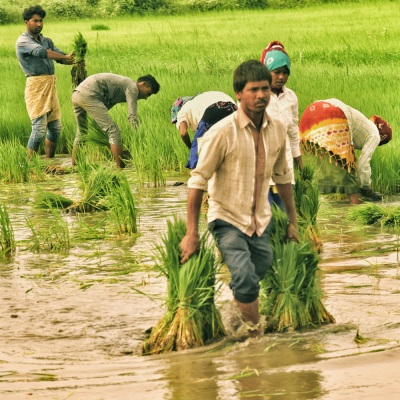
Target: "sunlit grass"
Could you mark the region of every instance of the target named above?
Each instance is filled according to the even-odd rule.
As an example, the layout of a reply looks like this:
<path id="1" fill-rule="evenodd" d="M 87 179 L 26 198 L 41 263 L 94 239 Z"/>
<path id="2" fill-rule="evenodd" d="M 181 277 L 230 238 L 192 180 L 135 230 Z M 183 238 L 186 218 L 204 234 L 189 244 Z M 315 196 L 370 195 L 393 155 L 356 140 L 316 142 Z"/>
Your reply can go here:
<path id="1" fill-rule="evenodd" d="M 86 66 L 89 75 L 100 72 L 111 72 L 137 79 L 141 75 L 151 73 L 160 83 L 161 89 L 158 94 L 138 103 L 138 111 L 141 127 L 137 132 L 132 132 L 128 122 L 126 105 L 117 105 L 109 112 L 121 128 L 124 146 L 130 150 L 135 173 L 143 184 L 163 186 L 168 171 L 183 171 L 188 153 L 176 129 L 170 122 L 169 110 L 174 100 L 179 96 L 212 90 L 220 90 L 234 97 L 232 86 L 232 72 L 240 62 L 250 58 L 259 58 L 262 50 L 270 40 L 281 40 L 292 59 L 292 71 L 288 85 L 299 97 L 300 115 L 307 105 L 315 100 L 336 97 L 368 116 L 378 114 L 391 123 L 395 133 L 400 130 L 398 119 L 399 108 L 393 84 L 398 81 L 399 60 L 397 56 L 399 29 L 396 16 L 399 10 L 399 4 L 386 0 L 377 2 L 366 2 L 331 4 L 286 10 L 229 11 L 180 16 L 163 16 L 129 17 L 107 20 L 107 35 L 91 28 L 103 24 L 105 20 L 47 21 L 43 33 L 53 39 L 55 44 L 67 52 L 72 50 L 71 43 L 77 31 L 81 32 L 88 43 Z M 25 78 L 19 68 L 15 55 L 15 40 L 24 30 L 23 24 L 0 26 L 3 40 L 0 45 L 0 66 L 5 78 L 0 96 L 3 106 L 0 110 L 0 130 L 2 137 L 17 138 L 25 147 L 30 133 L 30 124 L 23 99 Z M 385 194 L 398 192 L 400 179 L 399 136 L 394 134 L 392 142 L 377 149 L 372 160 L 373 188 Z M 57 152 L 70 152 L 76 128 L 71 102 L 71 66 L 56 65 L 58 91 L 62 110 L 63 132 L 57 148 Z M 249 27 L 237 36 L 237 26 L 242 24 Z M 266 30 L 265 19 L 270 22 Z M 225 40 L 232 36 L 236 40 Z"/>

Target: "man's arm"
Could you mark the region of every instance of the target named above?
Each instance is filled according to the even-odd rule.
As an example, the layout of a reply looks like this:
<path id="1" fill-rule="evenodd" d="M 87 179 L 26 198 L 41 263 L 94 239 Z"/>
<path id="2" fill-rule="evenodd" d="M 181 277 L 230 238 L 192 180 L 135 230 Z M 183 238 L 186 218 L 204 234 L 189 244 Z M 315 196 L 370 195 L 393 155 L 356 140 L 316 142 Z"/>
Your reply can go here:
<path id="1" fill-rule="evenodd" d="M 188 193 L 187 214 L 187 229 L 186 234 L 180 243 L 181 251 L 181 263 L 185 263 L 188 259 L 200 249 L 200 243 L 198 229 L 200 210 L 204 191 L 199 189 L 195 189 L 191 188 Z"/>
<path id="2" fill-rule="evenodd" d="M 66 54 L 61 54 L 52 50 L 48 49 L 47 50 L 47 59 L 54 60 L 60 63 L 67 65 L 71 65 L 75 63 L 74 55 L 74 51 L 69 54 L 65 55 Z"/>
<path id="3" fill-rule="evenodd" d="M 190 137 L 188 133 L 188 125 L 186 121 L 184 121 L 180 123 L 179 128 L 180 135 L 182 140 L 189 149 L 191 149 L 191 142 Z"/>
<path id="4" fill-rule="evenodd" d="M 284 204 L 286 213 L 287 213 L 289 222 L 287 234 L 290 240 L 299 241 L 298 229 L 297 222 L 297 216 L 294 201 L 292 183 L 288 183 L 286 184 L 276 184 L 276 186 L 278 193 L 282 200 Z"/>

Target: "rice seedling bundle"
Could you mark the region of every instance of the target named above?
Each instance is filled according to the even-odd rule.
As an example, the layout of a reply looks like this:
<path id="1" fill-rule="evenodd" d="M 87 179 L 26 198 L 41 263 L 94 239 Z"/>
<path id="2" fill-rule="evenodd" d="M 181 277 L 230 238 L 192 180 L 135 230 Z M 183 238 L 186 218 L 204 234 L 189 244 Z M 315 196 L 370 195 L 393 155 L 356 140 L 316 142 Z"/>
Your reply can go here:
<path id="1" fill-rule="evenodd" d="M 369 225 L 380 224 L 384 226 L 393 226 L 397 227 L 400 226 L 400 207 L 396 206 L 384 206 L 373 203 L 366 203 L 352 208 L 349 213 L 348 216 L 349 219 L 357 222 L 364 225 Z"/>
<path id="2" fill-rule="evenodd" d="M 73 87 L 77 87 L 82 81 L 86 79 L 87 73 L 85 66 L 85 57 L 87 50 L 87 41 L 83 37 L 82 33 L 78 31 L 74 38 L 73 45 L 74 52 L 75 62 L 71 70 L 72 82 Z"/>
<path id="3" fill-rule="evenodd" d="M 269 234 L 273 249 L 273 257 L 272 268 L 261 282 L 260 301 L 260 313 L 266 317 L 266 332 L 280 332 L 328 323 L 334 323 L 334 319 L 322 303 L 322 293 L 319 280 L 318 255 L 313 249 L 310 242 L 297 243 L 286 239 L 287 231 L 287 222 L 286 215 L 279 209 L 274 207 L 274 225 Z"/>
<path id="4" fill-rule="evenodd" d="M 152 330 L 150 336 L 143 344 L 143 354 L 147 355 L 188 349 L 202 346 L 209 340 L 222 338 L 225 334 L 220 314 L 215 305 L 215 296 L 218 291 L 216 279 L 216 258 L 213 246 L 208 245 L 208 236 L 206 232 L 201 238 L 201 247 L 199 253 L 190 258 L 185 264 L 181 265 L 180 260 L 180 249 L 179 245 L 186 232 L 186 223 L 175 217 L 173 222 L 168 221 L 168 227 L 167 234 L 163 236 L 161 245 L 156 245 L 156 251 L 159 261 L 158 270 L 167 278 L 167 288 L 166 313 Z"/>
<path id="5" fill-rule="evenodd" d="M 314 245 L 314 249 L 319 253 L 322 249 L 322 242 L 319 236 L 317 224 L 317 217 L 320 206 L 319 192 L 317 184 L 313 181 L 314 177 L 314 168 L 310 165 L 304 165 L 300 177 L 300 175 L 296 177 L 296 181 L 294 193 L 295 204 L 299 222 L 299 228 L 305 240 L 310 240 Z"/>
<path id="6" fill-rule="evenodd" d="M 59 194 L 51 193 L 53 192 L 40 191 L 38 195 L 37 195 L 35 199 L 34 204 L 37 208 L 42 208 L 47 209 L 51 208 L 62 209 L 66 209 L 74 203 L 73 200 L 67 198 Z"/>

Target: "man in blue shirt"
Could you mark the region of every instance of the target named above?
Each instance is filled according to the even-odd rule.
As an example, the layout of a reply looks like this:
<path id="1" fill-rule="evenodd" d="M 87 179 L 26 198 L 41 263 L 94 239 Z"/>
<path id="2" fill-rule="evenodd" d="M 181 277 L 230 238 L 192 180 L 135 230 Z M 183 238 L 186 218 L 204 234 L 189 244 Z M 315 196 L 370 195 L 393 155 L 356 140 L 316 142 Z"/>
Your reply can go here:
<path id="1" fill-rule="evenodd" d="M 54 72 L 54 61 L 67 65 L 71 65 L 75 63 L 73 51 L 67 55 L 61 50 L 55 46 L 52 40 L 42 35 L 43 23 L 46 13 L 41 6 L 37 5 L 25 9 L 23 13 L 24 22 L 27 29 L 18 39 L 16 43 L 16 51 L 20 66 L 27 78 L 25 92 L 25 100 L 28 113 L 32 123 L 32 129 L 28 144 L 28 155 L 30 156 L 37 151 L 45 135 L 46 158 L 54 157 L 58 138 L 61 132 L 61 112 L 55 83 L 56 79 Z"/>

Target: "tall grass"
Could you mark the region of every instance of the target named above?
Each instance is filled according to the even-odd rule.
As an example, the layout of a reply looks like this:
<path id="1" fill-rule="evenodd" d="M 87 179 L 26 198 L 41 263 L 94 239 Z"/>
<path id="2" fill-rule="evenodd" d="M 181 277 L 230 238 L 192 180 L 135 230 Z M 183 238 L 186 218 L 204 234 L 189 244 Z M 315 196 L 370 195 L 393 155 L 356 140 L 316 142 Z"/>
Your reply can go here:
<path id="1" fill-rule="evenodd" d="M 161 92 L 145 101 L 139 101 L 138 110 L 142 129 L 130 135 L 126 105 L 115 106 L 110 112 L 121 127 L 124 144 L 132 153 L 135 172 L 140 175 L 143 182 L 160 185 L 169 170 L 183 170 L 188 153 L 176 129 L 169 121 L 169 110 L 172 103 L 178 96 L 210 90 L 221 90 L 234 97 L 232 82 L 233 71 L 240 62 L 250 58 L 259 58 L 262 50 L 269 41 L 276 40 L 283 42 L 292 59 L 292 71 L 289 85 L 299 96 L 300 113 L 314 100 L 336 97 L 369 116 L 377 113 L 392 124 L 394 135 L 392 142 L 377 149 L 372 160 L 374 189 L 386 193 L 398 192 L 400 179 L 399 134 L 397 91 L 392 89 L 397 81 L 400 60 L 398 56 L 398 40 L 400 29 L 397 16 L 400 10 L 400 3 L 387 0 L 379 0 L 375 2 L 345 2 L 294 9 L 278 10 L 229 11 L 179 16 L 153 16 L 110 19 L 106 21 L 110 29 L 106 33 L 92 30 L 91 26 L 104 20 L 45 21 L 43 33 L 53 39 L 56 45 L 66 51 L 72 50 L 70 44 L 77 30 L 81 32 L 88 44 L 86 67 L 89 75 L 100 72 L 112 72 L 134 78 L 150 72 L 161 84 Z M 15 54 L 15 40 L 25 29 L 23 23 L 0 28 L 3 39 L 0 44 L 0 66 L 4 79 L 0 96 L 3 106 L 0 110 L 0 135 L 7 137 L 15 137 L 25 145 L 29 136 L 30 126 L 23 99 L 25 78 L 19 69 Z M 56 65 L 58 91 L 62 109 L 64 130 L 57 149 L 58 152 L 70 152 L 74 136 L 75 124 L 71 103 L 71 66 Z"/>
<path id="2" fill-rule="evenodd" d="M 20 183 L 35 182 L 44 180 L 43 166 L 39 159 L 34 156 L 29 160 L 27 156 L 27 149 L 20 143 L 16 137 L 0 142 L 0 180 L 7 183 Z"/>
<path id="3" fill-rule="evenodd" d="M 11 223 L 7 209 L 4 204 L 0 203 L 0 255 L 9 255 L 14 252 L 16 247 L 13 227 Z"/>

